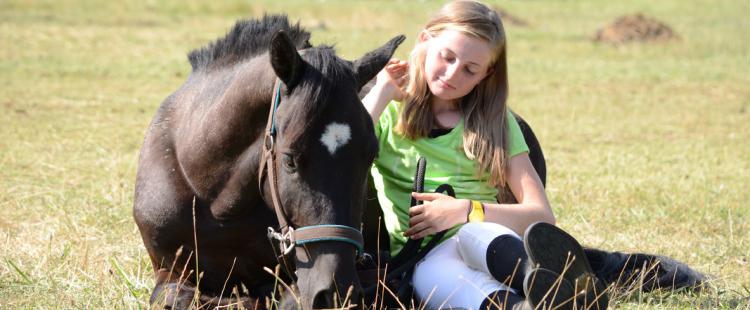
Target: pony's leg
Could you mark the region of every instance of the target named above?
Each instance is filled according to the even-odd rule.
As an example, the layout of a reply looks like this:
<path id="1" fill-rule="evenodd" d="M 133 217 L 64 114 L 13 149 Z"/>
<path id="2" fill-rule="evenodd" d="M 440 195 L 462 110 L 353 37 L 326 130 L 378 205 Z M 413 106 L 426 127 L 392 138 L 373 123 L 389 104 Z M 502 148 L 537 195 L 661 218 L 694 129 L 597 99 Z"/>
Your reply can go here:
<path id="1" fill-rule="evenodd" d="M 133 212 L 134 218 L 151 261 L 156 277 L 156 286 L 151 299 L 153 303 L 160 296 L 169 296 L 171 300 L 161 299 L 166 302 L 165 307 L 181 308 L 183 303 L 192 299 L 192 295 L 183 299 L 181 291 L 172 289 L 182 287 L 180 273 L 184 270 L 189 271 L 195 269 L 187 265 L 194 254 L 190 249 L 183 249 L 183 245 L 192 245 L 192 204 L 194 195 L 190 187 L 184 179 L 172 147 L 160 138 L 165 135 L 160 127 L 152 127 L 141 151 L 137 176 Z"/>
<path id="2" fill-rule="evenodd" d="M 201 291 L 196 288 L 195 260 L 194 220 L 201 224 L 201 219 L 195 219 L 193 213 L 194 194 L 184 177 L 174 155 L 169 153 L 172 147 L 161 145 L 151 138 L 147 138 L 142 151 L 136 184 L 136 192 L 134 202 L 134 216 L 154 269 L 156 282 L 151 298 L 151 303 L 162 308 L 184 309 L 197 304 L 245 304 L 248 309 L 264 308 L 266 303 L 244 296 L 239 298 L 233 294 L 233 287 L 226 287 L 226 291 L 220 293 L 215 287 L 221 288 L 225 278 L 216 279 L 217 272 L 222 275 L 230 273 L 226 269 L 231 269 L 233 255 L 243 255 L 239 253 L 226 254 L 226 250 L 220 253 L 200 252 L 200 270 L 212 270 L 201 279 Z M 211 235 L 212 232 L 198 229 L 198 240 L 205 242 L 207 237 L 219 238 L 219 235 Z M 246 260 L 237 269 L 249 268 Z M 202 202 L 196 201 L 196 209 L 200 210 Z M 244 229 L 249 234 L 258 233 L 250 229 Z M 275 215 L 269 210 L 267 218 Z M 262 226 L 261 231 L 261 235 L 266 232 Z M 216 296 L 223 293 L 224 297 Z M 194 215 L 200 217 L 200 212 Z M 258 276 L 256 272 L 252 277 Z M 272 253 L 267 255 L 273 257 Z"/>
<path id="3" fill-rule="evenodd" d="M 195 297 L 195 286 L 190 283 L 180 279 L 180 275 L 165 269 L 156 270 L 156 284 L 150 298 L 149 302 L 153 308 L 162 309 L 188 309 Z"/>
<path id="4" fill-rule="evenodd" d="M 243 296 L 229 295 L 221 297 L 212 297 L 201 295 L 193 283 L 180 278 L 180 275 L 173 271 L 165 269 L 161 269 L 156 271 L 156 284 L 150 298 L 149 302 L 153 308 L 160 309 L 192 309 L 240 308 L 251 309 L 267 309 L 264 301 L 258 298 Z"/>

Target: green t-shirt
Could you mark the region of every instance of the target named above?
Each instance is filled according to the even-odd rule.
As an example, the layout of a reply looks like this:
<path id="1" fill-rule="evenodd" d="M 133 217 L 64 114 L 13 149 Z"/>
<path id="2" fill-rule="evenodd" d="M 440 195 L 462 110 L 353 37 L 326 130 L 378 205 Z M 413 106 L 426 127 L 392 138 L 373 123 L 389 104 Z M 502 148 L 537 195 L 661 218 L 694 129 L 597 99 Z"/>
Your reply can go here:
<path id="1" fill-rule="evenodd" d="M 464 123 L 463 119 L 447 134 L 433 138 L 420 138 L 412 141 L 397 133 L 395 129 L 399 115 L 400 103 L 393 101 L 386 108 L 375 125 L 375 130 L 380 149 L 371 171 L 379 202 L 384 214 L 384 221 L 390 237 L 390 248 L 393 255 L 399 252 L 408 239 L 402 233 L 408 228 L 410 196 L 418 159 L 423 156 L 426 160 L 426 170 L 424 184 L 424 192 L 432 192 L 441 184 L 449 184 L 454 188 L 457 198 L 468 199 L 485 202 L 496 203 L 498 191 L 489 181 L 489 173 L 483 173 L 481 177 L 477 177 L 478 163 L 467 158 L 463 150 L 463 139 Z M 519 126 L 512 114 L 508 111 L 509 145 L 509 157 L 529 151 Z M 453 235 L 461 225 L 457 225 L 446 234 L 446 238 Z M 426 243 L 430 238 L 424 238 Z"/>

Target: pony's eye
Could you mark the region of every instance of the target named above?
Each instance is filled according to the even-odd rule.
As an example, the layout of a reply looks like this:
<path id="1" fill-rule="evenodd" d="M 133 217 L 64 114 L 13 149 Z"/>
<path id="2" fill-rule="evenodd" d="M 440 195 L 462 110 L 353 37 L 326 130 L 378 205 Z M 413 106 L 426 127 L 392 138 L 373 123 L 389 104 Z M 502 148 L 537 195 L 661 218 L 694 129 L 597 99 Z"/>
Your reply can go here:
<path id="1" fill-rule="evenodd" d="M 282 163 L 289 173 L 293 173 L 296 172 L 297 166 L 293 154 L 288 153 L 284 153 L 282 157 Z"/>

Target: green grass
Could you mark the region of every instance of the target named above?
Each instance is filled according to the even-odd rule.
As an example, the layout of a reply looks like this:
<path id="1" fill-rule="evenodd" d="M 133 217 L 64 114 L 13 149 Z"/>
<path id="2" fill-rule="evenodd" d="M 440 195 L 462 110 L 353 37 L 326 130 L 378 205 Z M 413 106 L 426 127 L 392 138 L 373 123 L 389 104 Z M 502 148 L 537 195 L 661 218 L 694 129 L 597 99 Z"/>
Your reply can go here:
<path id="1" fill-rule="evenodd" d="M 739 0 L 709 1 L 542 1 L 492 1 L 507 11 L 530 22 L 530 28 L 507 25 L 512 107 L 530 122 L 544 147 L 549 169 L 548 190 L 560 226 L 577 236 L 586 245 L 612 250 L 652 252 L 667 255 L 715 276 L 718 290 L 698 295 L 657 293 L 616 296 L 614 307 L 628 309 L 750 308 L 750 108 L 750 43 L 745 32 L 750 26 L 750 2 Z M 12 1 L 0 1 L 0 253 L 0 309 L 61 308 L 145 308 L 153 285 L 152 270 L 131 215 L 133 188 L 138 152 L 147 125 L 162 99 L 179 87 L 191 70 L 185 53 L 224 35 L 237 18 L 258 16 L 264 12 L 285 12 L 313 31 L 313 44 L 335 43 L 340 54 L 351 60 L 402 32 L 409 37 L 397 55 L 405 58 L 420 27 L 441 1 L 233 1 L 229 2 L 137 1 L 120 2 L 82 1 Z M 601 45 L 590 42 L 595 30 L 620 15 L 640 12 L 668 23 L 682 37 L 680 41 L 656 44 Z"/>

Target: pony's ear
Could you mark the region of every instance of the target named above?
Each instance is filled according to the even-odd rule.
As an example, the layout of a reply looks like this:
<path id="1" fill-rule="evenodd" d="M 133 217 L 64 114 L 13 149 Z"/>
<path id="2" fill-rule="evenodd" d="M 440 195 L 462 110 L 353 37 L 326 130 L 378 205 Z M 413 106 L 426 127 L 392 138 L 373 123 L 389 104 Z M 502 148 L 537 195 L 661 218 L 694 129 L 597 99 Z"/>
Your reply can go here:
<path id="1" fill-rule="evenodd" d="M 358 91 L 373 78 L 377 75 L 377 74 L 385 65 L 389 61 L 397 47 L 407 38 L 403 35 L 399 35 L 390 40 L 382 46 L 374 50 L 367 53 L 362 57 L 353 62 L 353 68 L 357 81 L 357 89 Z"/>
<path id="2" fill-rule="evenodd" d="M 279 31 L 272 36 L 270 47 L 270 58 L 271 64 L 275 73 L 287 87 L 287 92 L 291 92 L 292 90 L 299 82 L 304 73 L 304 63 L 291 40 L 284 31 Z"/>

